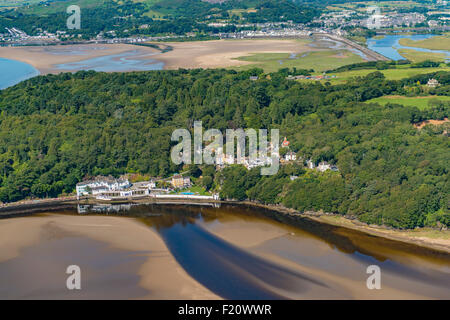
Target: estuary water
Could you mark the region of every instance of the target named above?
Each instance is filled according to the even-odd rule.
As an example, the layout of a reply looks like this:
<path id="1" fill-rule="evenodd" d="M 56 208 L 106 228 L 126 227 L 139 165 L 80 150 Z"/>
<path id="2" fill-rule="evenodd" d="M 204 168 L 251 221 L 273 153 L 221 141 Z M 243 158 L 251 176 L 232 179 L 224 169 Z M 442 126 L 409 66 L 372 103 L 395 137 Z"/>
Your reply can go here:
<path id="1" fill-rule="evenodd" d="M 32 66 L 28 64 L 18 61 L 4 58 L 0 58 L 0 90 L 14 85 L 22 81 L 33 77 L 39 75 L 39 71 Z"/>
<path id="2" fill-rule="evenodd" d="M 90 58 L 87 57 L 79 61 L 60 64 L 56 64 L 55 68 L 61 72 L 75 72 L 81 70 L 92 70 L 100 72 L 118 72 L 139 71 L 162 70 L 164 66 L 164 62 L 151 59 L 152 54 L 145 53 L 138 50 L 131 50 L 117 54 L 110 54 L 98 57 Z M 0 58 L 0 90 L 14 85 L 22 81 L 30 78 L 39 75 L 39 71 L 30 65 L 19 61 L 8 59 Z M 67 50 L 51 50 L 54 48 L 46 48 L 49 53 L 56 55 L 68 55 L 82 57 L 88 54 L 81 49 Z"/>
<path id="3" fill-rule="evenodd" d="M 84 289 L 75 298 L 142 298 L 151 292 L 156 299 L 177 298 L 163 291 L 172 288 L 185 292 L 201 290 L 169 281 L 182 271 L 215 296 L 230 299 L 415 299 L 420 298 L 447 299 L 450 295 L 450 254 L 374 236 L 348 229 L 324 224 L 305 218 L 286 216 L 274 211 L 241 205 L 217 204 L 188 205 L 170 204 L 123 204 L 117 205 L 100 204 L 92 205 L 69 206 L 65 209 L 49 210 L 36 216 L 0 219 L 0 232 L 13 228 L 16 235 L 26 231 L 28 237 L 38 231 L 42 239 L 18 251 L 15 257 L 4 260 L 9 248 L 13 248 L 22 239 L 9 237 L 0 243 L 0 279 L 8 279 L 0 281 L 0 298 L 68 298 L 69 294 L 64 288 L 64 265 L 79 264 L 87 280 L 83 281 Z M 377 266 L 380 271 L 380 289 L 368 289 L 368 266 Z M 166 249 L 152 249 L 152 241 L 134 239 L 142 231 L 154 233 Z M 169 255 L 179 266 L 172 270 L 170 263 L 165 260 L 158 272 L 154 271 L 155 259 L 166 259 Z M 92 240 L 85 232 L 92 232 L 93 237 L 109 234 L 115 245 L 107 244 L 97 238 Z M 136 220 L 137 230 L 121 230 L 120 226 Z M 124 251 L 125 244 L 131 242 L 138 245 L 140 251 Z M 138 278 L 151 276 L 146 288 Z M 36 231 L 38 223 L 44 227 Z"/>
<path id="4" fill-rule="evenodd" d="M 405 59 L 398 51 L 398 49 L 410 49 L 422 52 L 435 53 L 441 53 L 446 54 L 448 61 L 450 58 L 450 51 L 446 50 L 434 50 L 422 48 L 404 46 L 399 43 L 399 40 L 405 38 L 417 41 L 431 38 L 437 36 L 433 34 L 417 34 L 413 35 L 386 35 L 382 38 L 378 39 L 374 38 L 367 39 L 367 44 L 368 48 L 383 55 L 388 58 L 394 60 L 398 60 Z"/>

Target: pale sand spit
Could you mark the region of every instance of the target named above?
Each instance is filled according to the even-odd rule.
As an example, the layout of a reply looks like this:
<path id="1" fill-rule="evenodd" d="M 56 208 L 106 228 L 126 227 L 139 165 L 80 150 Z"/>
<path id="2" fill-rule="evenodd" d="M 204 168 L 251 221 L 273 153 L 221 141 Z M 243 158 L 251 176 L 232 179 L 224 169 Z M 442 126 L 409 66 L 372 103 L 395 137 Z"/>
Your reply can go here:
<path id="1" fill-rule="evenodd" d="M 43 240 L 72 235 L 82 236 L 106 243 L 114 248 L 131 251 L 142 251 L 149 252 L 145 263 L 141 265 L 138 272 L 141 278 L 140 285 L 150 291 L 149 295 L 141 297 L 147 299 L 216 299 L 220 298 L 189 276 L 173 257 L 164 243 L 157 233 L 150 228 L 131 218 L 95 216 L 77 216 L 53 215 L 19 218 L 0 220 L 0 262 L 15 258 L 20 254 L 20 250 L 38 243 Z"/>

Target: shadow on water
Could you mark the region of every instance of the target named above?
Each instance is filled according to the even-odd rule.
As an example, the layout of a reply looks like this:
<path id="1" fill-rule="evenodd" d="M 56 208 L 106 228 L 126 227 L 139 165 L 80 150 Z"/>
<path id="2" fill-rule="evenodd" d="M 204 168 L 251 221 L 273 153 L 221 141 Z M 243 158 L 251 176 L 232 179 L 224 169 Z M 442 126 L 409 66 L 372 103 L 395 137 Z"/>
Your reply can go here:
<path id="1" fill-rule="evenodd" d="M 450 278 L 448 272 L 444 272 L 436 270 L 427 270 L 425 272 L 412 263 L 407 258 L 420 259 L 438 265 L 449 268 L 450 264 L 450 254 L 444 252 L 407 243 L 393 240 L 365 233 L 360 231 L 318 222 L 305 217 L 283 215 L 276 211 L 264 208 L 257 208 L 257 213 L 263 219 L 267 219 L 298 228 L 313 238 L 327 243 L 331 248 L 336 249 L 348 255 L 353 259 L 367 265 L 376 264 L 382 267 L 386 271 L 390 271 L 400 276 L 429 283 L 441 287 L 450 288 Z M 255 215 L 255 208 L 247 205 L 230 205 L 226 210 L 243 215 Z"/>
<path id="2" fill-rule="evenodd" d="M 231 244 L 217 237 L 195 223 L 189 223 L 184 225 L 180 223 L 168 228 L 162 227 L 159 231 L 173 255 L 186 271 L 198 281 L 215 293 L 227 299 L 286 299 L 265 286 L 268 285 L 275 288 L 300 293 L 306 291 L 312 284 L 327 287 L 320 282 L 272 263 L 246 252 Z"/>

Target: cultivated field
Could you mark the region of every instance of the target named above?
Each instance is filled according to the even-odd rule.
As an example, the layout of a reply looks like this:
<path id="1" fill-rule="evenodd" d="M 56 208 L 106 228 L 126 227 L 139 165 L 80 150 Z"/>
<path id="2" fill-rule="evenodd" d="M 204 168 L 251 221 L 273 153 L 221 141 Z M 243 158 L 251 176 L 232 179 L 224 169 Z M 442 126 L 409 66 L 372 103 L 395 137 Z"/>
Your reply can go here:
<path id="1" fill-rule="evenodd" d="M 426 60 L 441 61 L 445 61 L 446 57 L 447 57 L 446 54 L 442 53 L 421 52 L 416 50 L 408 49 L 399 49 L 398 52 L 405 58 L 413 62 L 417 62 Z"/>
<path id="2" fill-rule="evenodd" d="M 450 35 L 446 35 L 442 36 L 438 36 L 423 40 L 418 40 L 416 41 L 411 39 L 405 38 L 399 40 L 399 44 L 405 46 L 421 48 L 436 50 L 450 50 Z"/>
<path id="3" fill-rule="evenodd" d="M 235 67 L 236 70 L 244 70 L 253 67 L 259 67 L 265 70 L 265 72 L 274 72 L 281 68 L 291 68 L 295 67 L 298 69 L 312 69 L 316 72 L 320 72 L 345 65 L 364 61 L 361 57 L 347 50 L 325 50 L 321 51 L 307 52 L 302 54 L 292 55 L 285 53 L 261 53 L 237 58 L 238 61 L 243 61 L 252 63 L 253 64 L 243 66 Z"/>
<path id="4" fill-rule="evenodd" d="M 329 81 L 334 84 L 344 83 L 352 78 L 357 77 L 362 77 L 377 71 L 383 73 L 386 78 L 390 80 L 399 80 L 405 78 L 411 77 L 420 74 L 425 74 L 440 71 L 450 71 L 450 67 L 448 67 L 441 63 L 441 67 L 435 68 L 411 68 L 407 66 L 400 66 L 396 69 L 377 70 L 373 69 L 355 70 L 336 73 L 331 74 L 336 75 L 336 79 L 330 79 Z"/>
<path id="5" fill-rule="evenodd" d="M 396 104 L 400 104 L 406 106 L 414 106 L 422 110 L 427 108 L 430 106 L 430 102 L 446 101 L 450 102 L 450 96 L 431 96 L 409 97 L 394 95 L 388 95 L 386 96 L 380 97 L 369 100 L 367 103 L 378 103 L 384 105 L 388 103 Z"/>

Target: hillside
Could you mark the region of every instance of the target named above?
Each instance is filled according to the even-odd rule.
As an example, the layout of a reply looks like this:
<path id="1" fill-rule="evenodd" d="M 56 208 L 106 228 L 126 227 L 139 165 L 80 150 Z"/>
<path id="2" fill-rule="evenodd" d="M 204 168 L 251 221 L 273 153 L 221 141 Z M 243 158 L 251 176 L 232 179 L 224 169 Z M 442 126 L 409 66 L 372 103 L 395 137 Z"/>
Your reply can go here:
<path id="1" fill-rule="evenodd" d="M 227 70 L 190 70 L 126 73 L 112 73 L 80 72 L 36 77 L 0 92 L 0 200 L 4 202 L 15 201 L 28 197 L 44 197 L 73 192 L 75 184 L 88 176 L 104 174 L 140 173 L 163 177 L 184 169 L 170 162 L 171 134 L 175 128 L 192 128 L 193 120 L 202 120 L 204 128 L 216 128 L 222 131 L 228 128 L 280 128 L 280 136 L 287 136 L 291 142 L 290 149 L 301 157 L 317 163 L 324 161 L 337 165 L 339 172 L 308 170 L 300 164 L 283 166 L 276 176 L 261 177 L 258 170 L 248 171 L 240 166 L 233 166 L 217 173 L 206 166 L 199 168 L 203 177 L 211 177 L 205 187 L 218 190 L 224 198 L 249 199 L 267 203 L 278 203 L 301 210 L 321 210 L 353 216 L 369 223 L 384 224 L 399 228 L 412 228 L 423 225 L 450 224 L 449 207 L 449 140 L 442 127 L 416 129 L 412 124 L 428 119 L 442 119 L 449 116 L 449 103 L 436 103 L 423 110 L 394 104 L 381 105 L 363 102 L 386 95 L 422 94 L 423 87 L 418 84 L 433 76 L 442 84 L 439 88 L 426 94 L 448 95 L 450 84 L 450 72 L 441 72 L 395 81 L 386 80 L 381 72 L 374 72 L 343 85 L 332 85 L 315 82 L 299 82 L 286 79 L 286 70 L 270 74 L 270 80 L 258 68 L 242 72 Z M 249 81 L 249 75 L 259 75 L 259 81 Z M 299 177 L 291 182 L 291 175 Z"/>
<path id="2" fill-rule="evenodd" d="M 219 30 L 207 24 L 214 22 L 254 23 L 259 22 L 276 22 L 291 21 L 301 23 L 309 22 L 321 12 L 313 5 L 296 4 L 288 0 L 273 1 L 269 0 L 250 0 L 219 2 L 212 3 L 199 0 L 148 0 L 144 1 L 86 0 L 64 1 L 57 1 L 41 2 L 27 6 L 23 6 L 16 9 L 6 9 L 0 12 L 0 29 L 15 27 L 20 29 L 31 35 L 36 35 L 43 30 L 50 32 L 63 31 L 76 35 L 80 34 L 85 38 L 91 38 L 102 32 L 107 36 L 107 31 L 115 31 L 117 35 L 123 37 L 133 35 L 158 35 L 165 34 L 180 35 L 190 32 L 206 33 Z M 66 8 L 70 5 L 78 5 L 81 9 L 82 28 L 78 30 L 67 30 L 66 25 L 67 15 Z M 222 27 L 221 32 L 235 31 L 235 27 Z"/>

